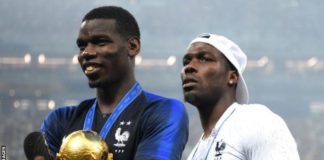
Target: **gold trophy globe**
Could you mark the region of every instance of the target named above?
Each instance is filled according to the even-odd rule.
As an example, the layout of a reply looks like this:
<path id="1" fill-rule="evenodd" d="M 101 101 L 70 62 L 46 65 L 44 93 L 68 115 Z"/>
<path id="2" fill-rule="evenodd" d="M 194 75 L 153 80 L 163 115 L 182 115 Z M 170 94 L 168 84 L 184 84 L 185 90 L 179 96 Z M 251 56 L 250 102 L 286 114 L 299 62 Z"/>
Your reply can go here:
<path id="1" fill-rule="evenodd" d="M 59 153 L 57 153 L 56 160 L 112 160 L 112 153 L 109 153 L 108 147 L 106 143 L 97 133 L 93 131 L 88 131 L 80 130 L 71 133 L 64 139 L 62 145 L 61 145 Z"/>

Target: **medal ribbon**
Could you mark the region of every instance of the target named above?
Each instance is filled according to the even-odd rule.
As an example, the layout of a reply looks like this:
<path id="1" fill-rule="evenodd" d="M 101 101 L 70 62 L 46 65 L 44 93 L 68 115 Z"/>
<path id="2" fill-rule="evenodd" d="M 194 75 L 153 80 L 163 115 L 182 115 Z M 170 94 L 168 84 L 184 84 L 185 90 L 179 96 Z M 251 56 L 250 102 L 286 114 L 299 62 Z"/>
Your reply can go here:
<path id="1" fill-rule="evenodd" d="M 211 136 L 212 140 L 210 140 L 208 141 L 208 145 L 207 150 L 208 150 L 205 156 L 205 160 L 207 160 L 209 154 L 212 146 L 217 137 L 218 134 L 225 123 L 234 112 L 236 110 L 236 106 L 225 119 L 220 125 L 218 129 L 215 128 L 217 127 L 213 128 L 213 129 L 210 136 Z M 197 147 L 194 152 L 193 157 L 192 155 L 192 159 L 194 158 L 198 149 L 199 148 Z M 198 146 L 199 146 L 199 144 L 197 145 Z M 198 142 L 200 143 L 200 141 Z"/>
<path id="2" fill-rule="evenodd" d="M 142 89 L 138 82 L 127 92 L 127 93 L 119 103 L 110 116 L 106 122 L 101 130 L 99 135 L 104 139 L 105 139 L 110 129 L 115 122 L 119 116 L 129 105 L 131 103 L 139 96 L 142 91 Z M 92 106 L 87 113 L 83 128 L 83 130 L 92 130 L 92 126 L 94 117 L 95 109 L 97 104 L 97 100 L 95 100 Z"/>

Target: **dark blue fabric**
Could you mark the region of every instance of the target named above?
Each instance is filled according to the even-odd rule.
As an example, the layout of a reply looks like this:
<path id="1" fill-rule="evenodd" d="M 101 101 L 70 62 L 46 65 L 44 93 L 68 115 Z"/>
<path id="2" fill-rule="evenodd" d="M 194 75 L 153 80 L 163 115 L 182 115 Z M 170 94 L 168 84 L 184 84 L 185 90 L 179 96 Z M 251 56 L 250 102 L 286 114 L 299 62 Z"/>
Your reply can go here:
<path id="1" fill-rule="evenodd" d="M 180 159 L 188 138 L 188 118 L 186 110 L 183 104 L 177 100 L 166 98 L 146 92 L 143 92 L 142 100 L 139 97 L 138 103 L 134 103 L 129 109 L 120 117 L 127 117 L 132 114 L 132 110 L 140 109 L 141 111 L 136 116 L 136 120 L 132 120 L 137 123 L 134 131 L 130 131 L 135 142 L 129 143 L 127 150 L 128 151 L 134 150 L 126 156 L 114 154 L 114 159 L 137 159 L 141 160 L 152 159 L 158 159 L 175 160 Z M 54 155 L 58 152 L 64 136 L 63 130 L 66 130 L 66 126 L 70 121 L 72 116 L 76 111 L 78 107 L 62 107 L 50 112 L 44 121 L 40 130 L 45 133 L 45 137 L 51 151 Z M 114 143 L 112 139 L 107 138 L 106 141 L 109 147 L 113 146 Z M 82 117 L 83 121 L 86 117 Z M 119 127 L 116 124 L 115 128 Z M 82 116 L 86 114 L 79 114 Z"/>

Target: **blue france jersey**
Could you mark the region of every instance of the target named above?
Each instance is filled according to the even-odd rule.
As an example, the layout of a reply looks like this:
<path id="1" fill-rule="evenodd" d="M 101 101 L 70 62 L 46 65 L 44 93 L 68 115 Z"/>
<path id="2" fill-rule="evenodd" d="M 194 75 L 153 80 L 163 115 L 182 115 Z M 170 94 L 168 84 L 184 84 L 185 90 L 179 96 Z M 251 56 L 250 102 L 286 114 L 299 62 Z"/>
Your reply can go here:
<path id="1" fill-rule="evenodd" d="M 113 153 L 114 160 L 121 160 L 138 159 L 142 160 L 149 159 L 173 160 L 181 159 L 182 153 L 188 138 L 188 118 L 186 110 L 183 104 L 177 100 L 166 98 L 143 91 L 121 114 L 111 128 L 105 140 L 109 147 L 109 152 Z M 59 151 L 63 138 L 76 130 L 82 130 L 86 114 L 89 109 L 95 101 L 95 99 L 90 99 L 82 102 L 77 106 L 65 107 L 61 107 L 48 114 L 43 123 L 40 130 L 44 133 L 46 140 L 53 155 L 56 155 Z M 104 123 L 100 116 L 96 114 L 91 129 L 99 133 Z"/>

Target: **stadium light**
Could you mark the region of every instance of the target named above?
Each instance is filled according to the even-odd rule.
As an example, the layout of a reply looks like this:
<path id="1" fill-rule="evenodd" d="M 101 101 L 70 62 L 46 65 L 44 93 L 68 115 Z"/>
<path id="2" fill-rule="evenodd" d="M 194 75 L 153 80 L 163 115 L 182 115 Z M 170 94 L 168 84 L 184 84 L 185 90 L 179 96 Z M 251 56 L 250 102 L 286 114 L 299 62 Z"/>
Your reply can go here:
<path id="1" fill-rule="evenodd" d="M 26 53 L 24 57 L 24 62 L 27 64 L 31 63 L 31 55 L 28 53 Z"/>
<path id="2" fill-rule="evenodd" d="M 46 58 L 44 54 L 40 54 L 38 57 L 38 60 L 39 64 L 44 64 L 46 60 Z"/>
<path id="3" fill-rule="evenodd" d="M 135 58 L 135 64 L 137 65 L 141 64 L 142 60 L 142 57 L 139 55 L 138 54 Z"/>
<path id="4" fill-rule="evenodd" d="M 13 104 L 13 107 L 17 109 L 18 108 L 21 106 L 20 102 L 17 100 L 15 100 Z"/>
<path id="5" fill-rule="evenodd" d="M 307 60 L 307 66 L 309 67 L 313 67 L 319 62 L 317 58 L 315 57 L 313 57 Z"/>
<path id="6" fill-rule="evenodd" d="M 72 60 L 72 64 L 78 64 L 78 55 L 77 54 L 73 56 Z"/>
<path id="7" fill-rule="evenodd" d="M 174 56 L 170 56 L 167 60 L 167 65 L 170 66 L 174 65 L 176 61 L 176 57 Z"/>
<path id="8" fill-rule="evenodd" d="M 260 58 L 257 63 L 258 63 L 259 66 L 262 67 L 266 65 L 269 61 L 268 57 L 263 56 L 263 57 Z"/>
<path id="9" fill-rule="evenodd" d="M 54 100 L 50 100 L 48 103 L 48 108 L 51 110 L 55 108 L 55 101 Z"/>

